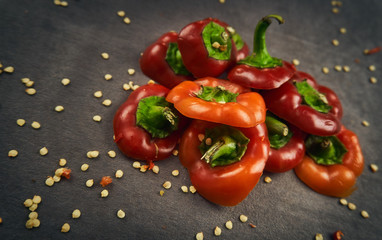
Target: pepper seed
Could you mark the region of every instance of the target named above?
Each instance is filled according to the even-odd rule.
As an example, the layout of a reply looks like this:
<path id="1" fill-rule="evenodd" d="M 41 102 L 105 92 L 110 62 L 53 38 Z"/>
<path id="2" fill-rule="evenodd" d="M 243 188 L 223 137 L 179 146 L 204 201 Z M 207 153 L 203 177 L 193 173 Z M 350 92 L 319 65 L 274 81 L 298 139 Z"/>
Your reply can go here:
<path id="1" fill-rule="evenodd" d="M 373 173 L 377 172 L 378 170 L 378 166 L 375 164 L 370 164 L 370 168 Z"/>
<path id="2" fill-rule="evenodd" d="M 369 218 L 369 215 L 367 211 L 363 210 L 362 212 L 361 210 L 361 216 L 366 219 L 367 218 Z"/>
<path id="3" fill-rule="evenodd" d="M 34 128 L 35 129 L 39 129 L 41 126 L 39 122 L 35 121 L 33 121 L 31 125 L 33 129 Z"/>
<path id="4" fill-rule="evenodd" d="M 89 188 L 93 186 L 94 182 L 94 180 L 92 179 L 90 179 L 86 181 L 86 186 Z"/>
<path id="5" fill-rule="evenodd" d="M 103 96 L 102 91 L 98 91 L 94 92 L 93 96 L 94 94 L 94 97 L 99 98 L 101 98 Z"/>
<path id="6" fill-rule="evenodd" d="M 49 186 L 49 187 L 54 185 L 54 183 L 55 183 L 53 178 L 52 177 L 48 177 L 45 182 L 46 185 Z"/>
<path id="7" fill-rule="evenodd" d="M 10 150 L 8 153 L 8 157 L 12 157 L 13 158 L 17 156 L 18 155 L 18 151 L 16 150 Z"/>
<path id="8" fill-rule="evenodd" d="M 159 193 L 161 197 L 162 196 L 164 195 L 164 191 L 162 190 L 161 189 Z"/>
<path id="9" fill-rule="evenodd" d="M 187 186 L 181 186 L 181 188 L 182 192 L 187 193 L 188 191 L 188 190 Z"/>
<path id="10" fill-rule="evenodd" d="M 373 84 L 377 83 L 377 78 L 375 77 L 370 77 L 369 81 Z"/>
<path id="11" fill-rule="evenodd" d="M 37 219 L 38 217 L 38 213 L 36 212 L 30 212 L 29 216 L 28 214 L 29 219 Z"/>
<path id="12" fill-rule="evenodd" d="M 339 29 L 339 30 L 341 34 L 346 34 L 347 30 L 347 29 L 343 27 Z"/>
<path id="13" fill-rule="evenodd" d="M 124 23 L 128 24 L 132 23 L 131 22 L 130 18 L 126 17 L 123 19 Z"/>
<path id="14" fill-rule="evenodd" d="M 48 149 L 45 147 L 44 147 L 40 149 L 39 152 L 41 156 L 44 156 L 48 154 Z"/>
<path id="15" fill-rule="evenodd" d="M 170 189 L 171 187 L 171 182 L 169 181 L 165 181 L 167 182 L 164 182 L 162 186 L 166 189 Z"/>
<path id="16" fill-rule="evenodd" d="M 129 84 L 125 83 L 124 85 L 123 83 L 123 89 L 126 91 L 131 89 L 129 88 L 131 88 Z"/>
<path id="17" fill-rule="evenodd" d="M 117 170 L 115 174 L 115 177 L 118 178 L 122 178 L 123 174 L 124 174 L 122 170 Z"/>
<path id="18" fill-rule="evenodd" d="M 297 59 L 293 59 L 292 61 L 293 65 L 297 66 L 300 65 L 300 61 Z"/>
<path id="19" fill-rule="evenodd" d="M 339 72 L 342 70 L 342 66 L 340 65 L 336 65 L 335 64 L 334 69 Z"/>
<path id="20" fill-rule="evenodd" d="M 204 238 L 203 232 L 200 232 L 196 234 L 196 240 L 203 240 Z"/>
<path id="21" fill-rule="evenodd" d="M 60 5 L 63 7 L 67 7 L 69 5 L 67 1 L 61 1 Z"/>
<path id="22" fill-rule="evenodd" d="M 32 88 L 29 88 L 25 89 L 25 92 L 29 95 L 35 95 L 36 93 L 36 89 Z"/>
<path id="23" fill-rule="evenodd" d="M 112 158 L 115 158 L 116 156 L 116 152 L 112 150 L 108 151 L 108 156 Z"/>
<path id="24" fill-rule="evenodd" d="M 104 78 L 106 79 L 104 80 L 108 80 L 107 81 L 112 79 L 112 75 L 110 74 L 105 74 Z"/>
<path id="25" fill-rule="evenodd" d="M 102 198 L 106 198 L 109 194 L 108 190 L 105 189 L 101 191 L 101 196 Z"/>
<path id="26" fill-rule="evenodd" d="M 125 218 L 125 212 L 124 211 L 120 209 L 120 210 L 117 211 L 117 217 L 121 219 Z"/>
<path id="27" fill-rule="evenodd" d="M 66 159 L 62 158 L 60 159 L 59 160 L 59 166 L 63 166 L 62 167 L 66 165 L 67 162 Z"/>
<path id="28" fill-rule="evenodd" d="M 323 66 L 322 71 L 324 74 L 328 74 L 329 72 L 329 68 L 325 67 L 324 68 Z"/>
<path id="29" fill-rule="evenodd" d="M 344 73 L 345 72 L 350 72 L 350 67 L 345 65 L 346 66 L 343 66 Z"/>
<path id="30" fill-rule="evenodd" d="M 318 232 L 315 236 L 315 240 L 324 240 L 323 235 L 319 233 Z"/>
<path id="31" fill-rule="evenodd" d="M 34 81 L 29 81 L 25 83 L 25 86 L 28 87 L 32 87 L 34 85 Z"/>
<path id="32" fill-rule="evenodd" d="M 244 223 L 248 221 L 248 217 L 244 215 L 240 215 L 239 220 L 240 218 L 240 221 Z"/>
<path id="33" fill-rule="evenodd" d="M 376 69 L 375 65 L 371 65 L 367 68 L 371 71 L 375 71 Z"/>
<path id="34" fill-rule="evenodd" d="M 60 105 L 59 105 L 55 107 L 55 111 L 58 112 L 62 112 L 64 109 L 64 107 Z"/>
<path id="35" fill-rule="evenodd" d="M 195 194 L 197 190 L 196 189 L 192 184 L 189 188 L 190 192 L 194 194 L 194 192 Z"/>
<path id="36" fill-rule="evenodd" d="M 99 122 L 103 119 L 102 118 L 100 115 L 97 115 L 93 116 L 93 121 L 98 122 Z"/>
<path id="37" fill-rule="evenodd" d="M 172 175 L 176 177 L 177 176 L 179 175 L 179 170 L 173 170 L 172 173 Z"/>
<path id="38" fill-rule="evenodd" d="M 172 152 L 173 155 L 176 156 L 179 154 L 179 151 L 176 149 L 175 148 Z"/>
<path id="39" fill-rule="evenodd" d="M 66 86 L 66 85 L 70 84 L 70 79 L 66 78 L 63 78 L 61 81 L 62 85 Z"/>
<path id="40" fill-rule="evenodd" d="M 268 183 L 272 182 L 272 179 L 268 176 L 266 176 L 264 179 L 265 184 L 266 183 Z"/>
<path id="41" fill-rule="evenodd" d="M 339 41 L 337 39 L 333 39 L 332 42 L 332 43 L 334 46 L 338 46 L 339 45 Z"/>
<path id="42" fill-rule="evenodd" d="M 32 229 L 33 227 L 33 219 L 29 219 L 29 221 L 28 219 L 25 225 L 26 228 L 28 229 Z"/>
<path id="43" fill-rule="evenodd" d="M 42 200 L 41 196 L 37 195 L 34 195 L 33 200 L 32 198 L 33 203 L 39 204 L 39 202 L 40 204 Z"/>
<path id="44" fill-rule="evenodd" d="M 134 162 L 133 162 L 132 166 L 137 169 L 141 167 L 141 166 L 140 162 L 136 161 Z"/>
<path id="45" fill-rule="evenodd" d="M 125 15 L 125 11 L 121 10 L 122 11 L 118 11 L 117 14 L 119 17 L 124 17 Z"/>
<path id="46" fill-rule="evenodd" d="M 102 58 L 106 60 L 109 59 L 109 54 L 105 52 L 103 53 L 101 53 Z"/>
<path id="47" fill-rule="evenodd" d="M 16 124 L 17 122 L 17 125 L 21 127 L 25 125 L 26 121 L 23 119 L 17 119 Z"/>
<path id="48" fill-rule="evenodd" d="M 363 126 L 368 127 L 369 127 L 370 123 L 368 121 L 364 120 L 363 119 L 362 124 Z"/>
<path id="49" fill-rule="evenodd" d="M 337 8 L 332 8 L 332 13 L 337 14 L 339 13 L 339 9 Z"/>
<path id="50" fill-rule="evenodd" d="M 81 213 L 79 209 L 75 209 L 72 213 L 72 218 L 74 218 L 75 219 L 80 217 L 81 215 Z"/>
<path id="51" fill-rule="evenodd" d="M 155 165 L 152 169 L 153 172 L 157 174 L 159 173 L 159 166 Z"/>
<path id="52" fill-rule="evenodd" d="M 70 225 L 67 223 L 63 224 L 63 225 L 61 229 L 62 230 L 60 231 L 65 233 L 70 231 Z"/>
<path id="53" fill-rule="evenodd" d="M 353 203 L 348 203 L 348 208 L 351 210 L 356 210 L 356 205 Z"/>
<path id="54" fill-rule="evenodd" d="M 230 220 L 225 223 L 225 227 L 230 230 L 233 228 L 233 224 L 231 220 Z"/>
<path id="55" fill-rule="evenodd" d="M 341 205 L 342 205 L 346 206 L 348 203 L 349 202 L 345 199 L 343 198 L 342 197 L 339 201 Z"/>
<path id="56" fill-rule="evenodd" d="M 81 167 L 81 171 L 83 171 L 83 172 L 88 170 L 89 166 L 89 165 L 85 163 L 86 164 L 82 164 Z"/>
<path id="57" fill-rule="evenodd" d="M 220 236 L 222 231 L 220 227 L 216 226 L 214 230 L 214 235 L 216 236 Z"/>
<path id="58" fill-rule="evenodd" d="M 37 203 L 33 203 L 29 208 L 29 210 L 33 212 L 34 211 L 38 208 L 38 204 Z"/>
<path id="59" fill-rule="evenodd" d="M 135 73 L 135 69 L 129 68 L 128 71 L 129 76 L 130 75 L 134 75 Z"/>
<path id="60" fill-rule="evenodd" d="M 9 73 L 13 73 L 14 71 L 14 67 L 10 66 L 6 67 L 3 69 L 4 72 Z"/>
<path id="61" fill-rule="evenodd" d="M 109 99 L 105 99 L 102 103 L 104 106 L 110 106 L 112 103 L 113 102 Z"/>

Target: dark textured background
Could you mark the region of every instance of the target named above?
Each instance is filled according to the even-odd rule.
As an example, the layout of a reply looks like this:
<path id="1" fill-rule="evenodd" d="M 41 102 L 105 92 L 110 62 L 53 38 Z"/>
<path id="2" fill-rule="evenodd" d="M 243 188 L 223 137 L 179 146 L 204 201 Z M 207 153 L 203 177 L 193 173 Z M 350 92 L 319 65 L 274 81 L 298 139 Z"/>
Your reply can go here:
<path id="1" fill-rule="evenodd" d="M 55 6 L 52 1 L 38 0 L 0 0 L 0 62 L 5 66 L 15 66 L 14 74 L 0 74 L 0 215 L 3 219 L 0 229 L 0 239 L 194 239 L 197 232 L 204 232 L 205 239 L 212 239 L 214 226 L 220 226 L 223 231 L 220 239 L 313 239 L 316 233 L 322 233 L 327 240 L 335 230 L 343 230 L 346 239 L 382 239 L 382 206 L 382 171 L 372 174 L 368 167 L 371 162 L 382 167 L 381 128 L 381 66 L 382 53 L 364 57 L 363 49 L 381 45 L 382 2 L 377 0 L 357 1 L 344 1 L 339 14 L 332 14 L 331 1 L 314 0 L 264 1 L 226 0 L 225 5 L 216 0 L 202 1 L 188 0 L 164 1 L 150 0 L 140 1 L 70 0 L 67 8 Z M 312 74 L 319 82 L 332 88 L 340 97 L 344 110 L 343 123 L 359 135 L 365 157 L 365 171 L 357 181 L 358 190 L 347 199 L 357 205 L 357 211 L 351 211 L 338 203 L 338 199 L 317 194 L 300 182 L 292 171 L 282 174 L 264 174 L 273 178 L 272 184 L 264 184 L 263 177 L 245 201 L 234 207 L 221 207 L 210 203 L 197 194 L 183 194 L 179 186 L 190 184 L 187 172 L 175 157 L 158 163 L 161 172 L 157 175 L 149 172 L 144 174 L 131 167 L 132 161 L 120 153 L 112 140 L 112 119 L 117 108 L 129 95 L 121 87 L 130 80 L 142 85 L 149 80 L 140 72 L 138 61 L 141 52 L 161 34 L 170 30 L 179 30 L 189 22 L 209 17 L 216 17 L 231 24 L 251 46 L 253 29 L 260 18 L 269 14 L 281 14 L 287 22 L 283 25 L 272 24 L 267 33 L 268 49 L 272 55 L 290 61 L 296 57 L 301 63 L 298 69 Z M 24 200 L 36 194 L 43 196 L 38 210 L 41 227 L 28 231 L 24 226 L 29 212 L 23 205 Z M 66 158 L 73 177 L 48 188 L 44 183 L 46 176 L 53 174 L 60 158 Z M 109 197 L 101 200 L 98 182 L 103 175 L 113 175 L 118 168 L 125 172 L 123 179 L 116 179 L 109 187 Z M 35 81 L 36 95 L 30 96 L 24 93 L 25 86 L 20 81 L 23 76 Z M 333 65 L 350 65 L 351 73 L 334 72 Z M 174 186 L 160 197 L 161 184 L 169 179 Z M 115 13 L 124 9 L 132 24 L 126 25 Z M 98 159 L 87 159 L 86 154 L 88 150 L 98 150 L 102 153 Z M 256 228 L 238 220 L 240 214 L 247 215 Z M 67 221 L 71 226 L 70 233 L 60 233 L 61 225 Z M 71 212 L 78 207 L 83 215 L 78 219 L 71 219 Z M 18 149 L 19 155 L 13 159 L 6 157 L 9 149 Z M 85 187 L 85 180 L 95 178 L 95 186 L 90 189 Z M 126 212 L 126 219 L 118 219 L 115 214 L 119 208 Z M 33 120 L 42 123 L 41 129 L 35 131 L 30 125 Z M 44 145 L 50 150 L 47 156 L 40 156 L 38 152 Z M 117 150 L 117 157 L 113 160 L 106 155 L 109 150 Z M 224 222 L 232 219 L 234 226 L 232 230 L 225 229 Z M 91 95 L 101 89 L 105 96 L 98 100 Z M 114 103 L 106 108 L 100 102 L 109 97 Z M 28 121 L 23 128 L 16 125 L 18 117 Z M 363 209 L 369 212 L 371 218 L 363 219 L 359 213 Z M 59 114 L 53 110 L 56 105 L 63 105 L 66 109 Z M 84 163 L 91 164 L 88 172 L 81 172 L 80 167 Z M 96 114 L 103 116 L 102 122 L 96 123 L 91 118 Z M 60 82 L 65 77 L 71 79 L 71 85 L 63 86 Z M 112 81 L 104 81 L 103 76 L 107 73 L 114 75 Z M 103 52 L 108 52 L 111 58 L 106 61 L 99 56 Z M 374 85 L 367 80 L 374 75 L 380 82 Z M 136 75 L 128 76 L 127 68 L 136 68 Z M 331 69 L 327 76 L 320 71 L 324 65 Z M 181 170 L 179 177 L 173 177 L 170 172 L 175 169 Z M 330 43 L 335 37 L 341 42 L 337 48 Z M 372 63 L 378 69 L 373 73 L 366 69 Z M 370 122 L 370 128 L 361 126 L 362 119 Z M 339 33 L 340 26 L 348 29 L 345 35 Z M 355 63 L 357 57 L 361 62 Z"/>

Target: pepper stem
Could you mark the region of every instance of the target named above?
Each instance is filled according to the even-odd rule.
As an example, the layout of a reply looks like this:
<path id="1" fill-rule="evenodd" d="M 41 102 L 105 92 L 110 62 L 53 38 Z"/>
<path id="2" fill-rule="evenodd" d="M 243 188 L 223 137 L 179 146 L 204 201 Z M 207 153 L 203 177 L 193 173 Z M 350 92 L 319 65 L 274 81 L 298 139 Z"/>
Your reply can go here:
<path id="1" fill-rule="evenodd" d="M 271 18 L 276 19 L 280 24 L 284 24 L 284 20 L 281 16 L 277 15 L 269 15 L 262 18 L 258 23 L 255 29 L 254 35 L 253 48 L 253 53 L 249 56 L 241 61 L 239 62 L 245 64 L 258 68 L 271 68 L 282 65 L 282 60 L 277 58 L 271 57 L 267 50 L 265 38 L 265 34 L 267 29 L 272 22 Z"/>
<path id="2" fill-rule="evenodd" d="M 214 144 L 205 152 L 201 158 L 203 161 L 203 159 L 208 163 L 210 163 L 211 159 L 215 154 L 224 144 L 225 143 L 224 140 L 219 140 L 221 141 L 218 141 Z"/>
<path id="3" fill-rule="evenodd" d="M 326 165 L 341 164 L 343 155 L 347 152 L 346 148 L 340 140 L 335 136 L 324 137 L 311 135 L 305 140 L 306 150 L 310 157 L 312 157 L 316 162 L 318 164 Z"/>
<path id="4" fill-rule="evenodd" d="M 265 123 L 266 123 L 269 135 L 270 134 L 277 134 L 283 136 L 287 136 L 289 132 L 289 129 L 287 125 L 275 118 L 271 116 L 268 115 L 267 114 Z"/>

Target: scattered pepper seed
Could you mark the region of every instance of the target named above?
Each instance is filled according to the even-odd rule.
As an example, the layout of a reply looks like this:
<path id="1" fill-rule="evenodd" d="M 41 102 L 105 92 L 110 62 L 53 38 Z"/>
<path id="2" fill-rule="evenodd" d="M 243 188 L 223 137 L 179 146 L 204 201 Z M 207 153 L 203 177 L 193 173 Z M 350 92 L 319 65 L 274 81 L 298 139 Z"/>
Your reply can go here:
<path id="1" fill-rule="evenodd" d="M 107 81 L 112 79 L 112 75 L 110 74 L 105 74 L 104 78 L 106 79 L 104 80 L 108 80 Z"/>
<path id="2" fill-rule="evenodd" d="M 130 18 L 126 17 L 124 17 L 123 21 L 125 22 L 123 23 L 130 24 L 131 22 Z"/>
<path id="3" fill-rule="evenodd" d="M 35 212 L 30 212 L 29 216 L 28 214 L 29 219 L 37 219 L 38 217 L 38 213 L 34 211 Z"/>
<path id="4" fill-rule="evenodd" d="M 371 65 L 367 68 L 371 71 L 375 71 L 376 69 L 375 65 Z"/>
<path id="5" fill-rule="evenodd" d="M 110 106 L 112 103 L 113 102 L 109 99 L 105 99 L 102 103 L 104 106 Z"/>
<path id="6" fill-rule="evenodd" d="M 28 87 L 32 87 L 34 85 L 34 81 L 29 81 L 25 83 L 25 86 Z"/>
<path id="7" fill-rule="evenodd" d="M 145 172 L 146 172 L 148 168 L 147 165 L 141 165 L 140 168 L 140 172 L 144 173 Z"/>
<path id="8" fill-rule="evenodd" d="M 346 72 L 350 72 L 350 67 L 346 65 L 344 66 L 343 67 L 343 71 Z"/>
<path id="9" fill-rule="evenodd" d="M 66 78 L 63 78 L 61 81 L 62 85 L 66 86 L 66 85 L 70 84 L 70 79 Z"/>
<path id="10" fill-rule="evenodd" d="M 109 59 L 109 54 L 105 52 L 104 52 L 102 53 L 101 54 L 102 58 L 106 60 Z"/>
<path id="11" fill-rule="evenodd" d="M 65 233 L 70 231 L 70 225 L 67 223 L 63 224 L 63 225 L 61 229 L 62 230 L 60 231 Z"/>
<path id="12" fill-rule="evenodd" d="M 129 88 L 131 88 L 129 84 L 125 83 L 124 85 L 123 83 L 123 89 L 126 91 L 131 89 Z"/>
<path id="13" fill-rule="evenodd" d="M 17 122 L 17 125 L 21 127 L 25 125 L 26 121 L 23 119 L 17 119 L 16 124 Z"/>
<path id="14" fill-rule="evenodd" d="M 194 194 L 194 192 L 195 194 L 197 190 L 196 189 L 192 184 L 189 188 L 190 192 Z"/>
<path id="15" fill-rule="evenodd" d="M 81 211 L 79 209 L 75 209 L 72 213 L 72 218 L 76 219 L 80 217 L 81 215 Z"/>
<path id="16" fill-rule="evenodd" d="M 225 0 L 219 0 L 219 3 L 224 4 L 225 2 Z"/>
<path id="17" fill-rule="evenodd" d="M 266 183 L 268 183 L 272 182 L 272 179 L 268 176 L 266 176 L 264 179 L 265 184 Z"/>
<path id="18" fill-rule="evenodd" d="M 342 205 L 346 206 L 348 203 L 349 202 L 345 199 L 343 198 L 342 197 L 339 201 L 341 205 Z"/>
<path id="19" fill-rule="evenodd" d="M 61 176 L 54 175 L 53 178 L 53 180 L 55 183 L 60 182 L 61 178 Z"/>
<path id="20" fill-rule="evenodd" d="M 322 234 L 318 233 L 315 235 L 315 240 L 323 240 L 324 239 Z"/>
<path id="21" fill-rule="evenodd" d="M 329 68 L 325 67 L 324 68 L 323 66 L 322 71 L 324 74 L 328 74 L 329 72 Z"/>
<path id="22" fill-rule="evenodd" d="M 377 172 L 378 170 L 378 166 L 375 164 L 370 164 L 370 168 L 373 173 Z"/>
<path id="23" fill-rule="evenodd" d="M 240 221 L 244 223 L 248 221 L 248 217 L 245 215 L 240 215 L 239 220 L 240 218 Z"/>
<path id="24" fill-rule="evenodd" d="M 41 125 L 39 122 L 35 121 L 33 121 L 31 125 L 33 127 L 31 128 L 38 129 L 42 126 Z"/>
<path id="25" fill-rule="evenodd" d="M 34 211 L 38 208 L 38 204 L 37 203 L 33 203 L 29 208 L 29 210 L 33 212 Z"/>
<path id="26" fill-rule="evenodd" d="M 116 152 L 112 150 L 108 151 L 108 156 L 112 158 L 115 158 L 116 156 Z"/>
<path id="27" fill-rule="evenodd" d="M 25 89 L 25 92 L 29 95 L 35 95 L 36 93 L 36 89 L 32 88 L 29 88 Z"/>
<path id="28" fill-rule="evenodd" d="M 170 189 L 171 187 L 171 182 L 169 181 L 165 181 L 167 182 L 164 182 L 162 186 L 166 189 Z"/>
<path id="29" fill-rule="evenodd" d="M 129 68 L 128 71 L 129 76 L 130 75 L 134 75 L 135 73 L 135 69 Z"/>
<path id="30" fill-rule="evenodd" d="M 216 236 L 220 236 L 222 231 L 220 227 L 216 226 L 214 230 L 214 235 Z"/>
<path id="31" fill-rule="evenodd" d="M 88 170 L 89 166 L 89 165 L 85 163 L 86 164 L 82 164 L 81 167 L 81 171 L 83 171 L 83 172 Z"/>
<path id="32" fill-rule="evenodd" d="M 124 211 L 120 209 L 120 210 L 117 211 L 117 217 L 121 219 L 125 218 L 125 212 Z"/>
<path id="33" fill-rule="evenodd" d="M 196 234 L 196 240 L 203 240 L 204 238 L 203 232 L 200 232 Z"/>
<path id="34" fill-rule="evenodd" d="M 9 73 L 13 73 L 14 71 L 14 67 L 10 66 L 6 67 L 3 69 L 4 72 Z"/>
<path id="35" fill-rule="evenodd" d="M 363 126 L 368 127 L 370 126 L 370 123 L 368 121 L 364 120 L 363 119 L 362 124 Z"/>
<path id="36" fill-rule="evenodd" d="M 373 84 L 377 83 L 377 78 L 375 77 L 370 77 L 369 81 Z"/>
<path id="37" fill-rule="evenodd" d="M 40 220 L 36 218 L 35 219 L 31 219 L 32 221 L 33 227 L 37 227 L 36 228 L 40 226 Z"/>
<path id="38" fill-rule="evenodd" d="M 293 65 L 297 66 L 300 65 L 300 61 L 297 59 L 293 59 L 292 61 Z"/>
<path id="39" fill-rule="evenodd" d="M 339 9 L 337 8 L 332 8 L 332 13 L 337 14 L 339 13 Z"/>
<path id="40" fill-rule="evenodd" d="M 159 166 L 155 165 L 152 169 L 153 172 L 157 174 L 159 173 Z"/>
<path id="41" fill-rule="evenodd" d="M 204 139 L 205 137 L 205 135 L 204 134 L 198 134 L 198 138 L 201 143 Z"/>
<path id="42" fill-rule="evenodd" d="M 59 166 L 63 166 L 62 167 L 66 165 L 67 162 L 66 159 L 62 158 L 60 159 L 59 160 Z"/>
<path id="43" fill-rule="evenodd" d="M 363 210 L 361 212 L 361 216 L 366 219 L 367 218 L 369 218 L 369 215 L 367 211 Z"/>
<path id="44" fill-rule="evenodd" d="M 101 196 L 102 198 L 106 198 L 109 194 L 108 190 L 105 189 L 101 191 Z"/>
<path id="45" fill-rule="evenodd" d="M 125 11 L 121 10 L 117 12 L 117 15 L 120 17 L 124 17 L 125 15 Z"/>
<path id="46" fill-rule="evenodd" d="M 341 34 L 346 34 L 347 30 L 347 29 L 343 27 L 342 26 L 339 30 Z"/>
<path id="47" fill-rule="evenodd" d="M 332 43 L 334 46 L 338 46 L 339 45 L 339 41 L 337 39 L 333 39 L 332 42 Z"/>
<path id="48" fill-rule="evenodd" d="M 39 152 L 41 156 L 44 156 L 48 154 L 48 149 L 45 147 L 44 147 L 40 149 Z"/>
<path id="49" fill-rule="evenodd" d="M 138 168 L 137 169 L 141 167 L 141 166 L 140 162 L 136 161 L 135 162 L 134 161 L 132 165 L 134 168 Z"/>
<path id="50" fill-rule="evenodd" d="M 212 45 L 213 48 L 219 49 L 220 47 L 220 43 L 219 43 L 215 41 Z"/>
<path id="51" fill-rule="evenodd" d="M 155 84 L 155 81 L 151 79 L 146 83 L 149 84 Z"/>
<path id="52" fill-rule="evenodd" d="M 117 170 L 115 174 L 115 177 L 118 178 L 122 178 L 123 174 L 124 174 L 122 170 Z"/>
<path id="53" fill-rule="evenodd" d="M 179 174 L 179 170 L 173 170 L 172 173 L 173 176 L 178 176 Z"/>
<path id="54" fill-rule="evenodd" d="M 160 190 L 159 194 L 161 195 L 159 196 L 163 196 L 164 194 L 164 190 Z"/>
<path id="55" fill-rule="evenodd" d="M 102 91 L 98 91 L 94 92 L 93 96 L 94 94 L 94 97 L 99 98 L 101 98 L 103 96 Z"/>
<path id="56" fill-rule="evenodd" d="M 30 78 L 22 78 L 21 81 L 24 85 L 25 84 L 30 81 L 31 81 Z"/>
<path id="57" fill-rule="evenodd" d="M 342 71 L 342 66 L 340 65 L 336 65 L 335 64 L 334 69 L 339 72 Z"/>
<path id="58" fill-rule="evenodd" d="M 34 195 L 33 200 L 32 198 L 33 203 L 39 204 L 39 202 L 40 204 L 42 200 L 41 196 L 37 195 Z"/>
<path id="59" fill-rule="evenodd" d="M 103 119 L 102 118 L 100 115 L 97 115 L 93 116 L 93 121 L 98 122 L 99 122 Z"/>
<path id="60" fill-rule="evenodd" d="M 25 227 L 28 229 L 32 229 L 33 227 L 33 219 L 30 219 L 26 221 Z"/>
<path id="61" fill-rule="evenodd" d="M 55 107 L 55 111 L 58 112 L 62 112 L 64 109 L 64 107 L 60 105 L 59 105 Z"/>
<path id="62" fill-rule="evenodd" d="M 353 203 L 348 203 L 348 205 L 347 205 L 350 210 L 356 210 L 356 205 Z"/>
<path id="63" fill-rule="evenodd" d="M 60 5 L 63 7 L 67 7 L 69 5 L 67 1 L 61 1 Z"/>
<path id="64" fill-rule="evenodd" d="M 61 177 L 62 173 L 63 175 L 64 169 L 65 168 L 58 168 L 57 170 L 56 168 L 55 175 L 56 176 L 57 176 Z"/>
<path id="65" fill-rule="evenodd" d="M 182 192 L 187 193 L 188 191 L 188 187 L 186 186 L 181 186 L 181 188 Z"/>
<path id="66" fill-rule="evenodd" d="M 176 149 L 175 148 L 172 152 L 173 155 L 176 156 L 179 154 L 179 151 Z"/>
<path id="67" fill-rule="evenodd" d="M 55 182 L 54 183 L 54 179 L 50 176 L 46 179 L 45 184 L 48 186 L 53 186 Z"/>
<path id="68" fill-rule="evenodd" d="M 17 156 L 18 155 L 18 151 L 16 150 L 10 150 L 8 153 L 8 157 L 12 157 L 13 158 Z"/>
<path id="69" fill-rule="evenodd" d="M 90 179 L 86 181 L 86 186 L 90 188 L 91 187 L 93 186 L 94 182 L 94 180 L 92 179 Z"/>
<path id="70" fill-rule="evenodd" d="M 24 204 L 25 207 L 29 208 L 31 205 L 32 207 L 33 201 L 32 199 L 26 199 L 23 204 Z"/>
<path id="71" fill-rule="evenodd" d="M 233 224 L 231 220 L 230 220 L 225 223 L 225 227 L 230 230 L 233 228 Z"/>

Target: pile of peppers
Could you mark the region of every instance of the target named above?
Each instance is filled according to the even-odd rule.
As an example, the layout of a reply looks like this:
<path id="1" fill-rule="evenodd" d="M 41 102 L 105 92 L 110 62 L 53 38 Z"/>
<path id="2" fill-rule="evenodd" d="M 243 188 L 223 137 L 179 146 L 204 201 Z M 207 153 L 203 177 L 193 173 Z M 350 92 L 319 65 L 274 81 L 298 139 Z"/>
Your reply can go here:
<path id="1" fill-rule="evenodd" d="M 333 197 L 344 197 L 350 195 L 355 189 L 356 179 L 363 171 L 364 161 L 359 141 L 356 135 L 341 124 L 342 110 L 341 103 L 336 93 L 327 87 L 319 84 L 310 74 L 298 70 L 291 63 L 271 56 L 267 50 L 265 38 L 266 31 L 274 19 L 281 25 L 285 20 L 279 15 L 267 15 L 259 21 L 254 32 L 253 53 L 249 52 L 248 46 L 232 26 L 218 19 L 208 18 L 190 23 L 178 32 L 164 33 L 145 50 L 140 59 L 140 65 L 142 72 L 157 83 L 147 84 L 136 89 L 119 108 L 114 117 L 114 129 L 115 141 L 121 151 L 130 158 L 148 162 L 151 168 L 156 161 L 168 158 L 174 150 L 178 147 L 180 162 L 188 171 L 192 183 L 200 195 L 211 202 L 225 206 L 234 206 L 245 199 L 258 182 L 264 171 L 282 173 L 293 169 L 298 178 L 316 192 Z"/>

